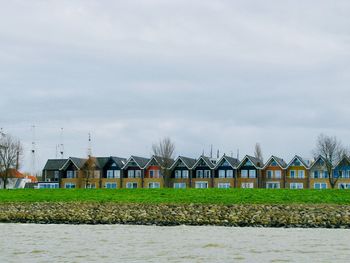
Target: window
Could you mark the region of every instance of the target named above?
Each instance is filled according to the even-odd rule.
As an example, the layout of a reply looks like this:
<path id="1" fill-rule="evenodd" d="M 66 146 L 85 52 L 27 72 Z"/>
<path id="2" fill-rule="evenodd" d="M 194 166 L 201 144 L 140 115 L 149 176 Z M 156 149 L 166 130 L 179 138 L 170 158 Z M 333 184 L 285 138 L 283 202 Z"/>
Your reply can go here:
<path id="1" fill-rule="evenodd" d="M 325 183 L 315 183 L 314 185 L 314 189 L 327 189 L 327 184 Z"/>
<path id="2" fill-rule="evenodd" d="M 107 170 L 107 178 L 120 178 L 120 170 Z"/>
<path id="3" fill-rule="evenodd" d="M 65 186 L 65 188 L 69 189 L 73 189 L 77 187 L 76 186 L 74 183 L 66 183 Z"/>
<path id="4" fill-rule="evenodd" d="M 174 183 L 174 188 L 177 189 L 182 189 L 186 188 L 186 183 Z"/>
<path id="5" fill-rule="evenodd" d="M 277 179 L 281 179 L 281 170 L 276 170 L 275 173 L 275 178 Z"/>
<path id="6" fill-rule="evenodd" d="M 270 164 L 270 166 L 274 166 L 274 167 L 278 165 L 276 161 L 274 159 Z"/>
<path id="7" fill-rule="evenodd" d="M 303 183 L 290 183 L 290 189 L 303 189 Z"/>
<path id="8" fill-rule="evenodd" d="M 158 171 L 154 170 L 150 170 L 149 173 L 150 178 L 158 178 L 156 176 L 156 172 Z"/>
<path id="9" fill-rule="evenodd" d="M 106 175 L 107 178 L 113 178 L 114 177 L 113 170 L 107 170 Z"/>
<path id="10" fill-rule="evenodd" d="M 54 177 L 55 181 L 58 181 L 59 177 L 59 171 L 54 171 Z"/>
<path id="11" fill-rule="evenodd" d="M 181 178 L 181 171 L 179 170 L 175 170 L 175 178 L 177 179 Z"/>
<path id="12" fill-rule="evenodd" d="M 293 166 L 300 166 L 301 164 L 299 160 L 297 159 L 295 159 L 293 163 Z"/>
<path id="13" fill-rule="evenodd" d="M 343 178 L 350 178 L 350 170 L 346 170 L 345 177 Z"/>
<path id="14" fill-rule="evenodd" d="M 233 170 L 226 170 L 226 178 L 233 178 Z"/>
<path id="15" fill-rule="evenodd" d="M 339 189 L 350 189 L 350 183 L 339 183 L 338 186 Z"/>
<path id="16" fill-rule="evenodd" d="M 231 165 L 225 160 L 224 160 L 221 165 L 221 166 L 225 166 L 226 167 Z"/>
<path id="17" fill-rule="evenodd" d="M 130 189 L 134 189 L 138 187 L 138 184 L 133 182 L 130 182 L 126 183 L 126 188 Z"/>
<path id="18" fill-rule="evenodd" d="M 203 170 L 197 170 L 196 173 L 196 177 L 199 178 L 203 178 Z"/>
<path id="19" fill-rule="evenodd" d="M 218 183 L 218 188 L 221 188 L 226 189 L 230 188 L 230 183 Z"/>
<path id="20" fill-rule="evenodd" d="M 320 178 L 319 173 L 319 171 L 314 171 L 313 173 L 313 177 L 316 179 Z"/>
<path id="21" fill-rule="evenodd" d="M 302 170 L 298 170 L 298 178 L 303 179 L 305 177 L 305 173 L 304 172 L 306 171 Z"/>
<path id="22" fill-rule="evenodd" d="M 135 171 L 133 170 L 128 170 L 128 178 L 135 178 Z"/>
<path id="23" fill-rule="evenodd" d="M 226 174 L 225 176 L 225 170 L 219 170 L 219 178 L 225 178 Z"/>
<path id="24" fill-rule="evenodd" d="M 248 170 L 241 170 L 241 177 L 244 178 L 248 178 Z"/>
<path id="25" fill-rule="evenodd" d="M 266 188 L 269 189 L 279 189 L 280 187 L 280 183 L 278 182 L 270 182 L 266 183 Z"/>
<path id="26" fill-rule="evenodd" d="M 136 170 L 135 173 L 135 178 L 141 178 L 141 170 Z"/>
<path id="27" fill-rule="evenodd" d="M 268 179 L 272 179 L 273 175 L 273 171 L 272 170 L 268 170 L 267 173 L 267 177 Z"/>
<path id="28" fill-rule="evenodd" d="M 100 171 L 99 170 L 95 170 L 94 173 L 94 178 L 96 179 L 100 178 Z"/>
<path id="29" fill-rule="evenodd" d="M 253 166 L 253 163 L 249 160 L 248 159 L 244 165 L 245 166 Z"/>
<path id="30" fill-rule="evenodd" d="M 328 172 L 327 171 L 323 171 L 323 178 L 328 178 Z"/>
<path id="31" fill-rule="evenodd" d="M 209 170 L 205 170 L 204 173 L 204 178 L 210 178 L 211 176 L 211 171 Z"/>
<path id="32" fill-rule="evenodd" d="M 95 189 L 96 187 L 95 183 L 87 183 L 85 186 L 86 189 Z"/>
<path id="33" fill-rule="evenodd" d="M 150 182 L 149 184 L 149 188 L 153 188 L 152 189 L 156 188 L 160 188 L 160 183 L 158 182 Z"/>
<path id="34" fill-rule="evenodd" d="M 159 170 L 151 170 L 149 171 L 150 173 L 150 178 L 159 178 Z"/>
<path id="35" fill-rule="evenodd" d="M 241 188 L 254 188 L 254 183 L 242 183 L 241 186 Z"/>
<path id="36" fill-rule="evenodd" d="M 249 170 L 249 178 L 256 178 L 256 170 Z"/>
<path id="37" fill-rule="evenodd" d="M 55 189 L 59 188 L 59 184 L 57 183 L 38 183 L 38 189 Z"/>
<path id="38" fill-rule="evenodd" d="M 116 183 L 112 183 L 108 182 L 105 184 L 105 188 L 110 189 L 116 189 L 117 188 L 117 184 Z"/>
<path id="39" fill-rule="evenodd" d="M 339 178 L 342 178 L 343 172 L 342 170 L 339 170 L 337 174 Z M 335 177 L 337 177 L 336 175 Z"/>
<path id="40" fill-rule="evenodd" d="M 67 173 L 67 178 L 70 178 L 71 179 L 76 177 L 76 171 L 74 170 L 75 171 L 71 170 L 68 170 Z"/>
<path id="41" fill-rule="evenodd" d="M 206 188 L 208 188 L 208 183 L 206 182 L 196 182 L 195 184 L 195 188 L 201 189 Z"/>
<path id="42" fill-rule="evenodd" d="M 295 170 L 290 170 L 290 178 L 295 178 L 296 176 L 296 174 Z"/>
<path id="43" fill-rule="evenodd" d="M 187 179 L 188 177 L 189 179 L 189 171 L 187 170 L 183 170 L 182 173 L 182 177 Z"/>

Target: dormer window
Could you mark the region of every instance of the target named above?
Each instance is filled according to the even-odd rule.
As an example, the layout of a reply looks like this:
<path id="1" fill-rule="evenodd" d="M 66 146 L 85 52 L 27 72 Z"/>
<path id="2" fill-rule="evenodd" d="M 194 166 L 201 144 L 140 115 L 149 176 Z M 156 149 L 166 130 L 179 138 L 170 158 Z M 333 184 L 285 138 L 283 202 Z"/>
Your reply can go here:
<path id="1" fill-rule="evenodd" d="M 76 178 L 76 171 L 74 170 L 69 170 L 66 172 L 67 178 L 72 179 L 72 178 Z"/>

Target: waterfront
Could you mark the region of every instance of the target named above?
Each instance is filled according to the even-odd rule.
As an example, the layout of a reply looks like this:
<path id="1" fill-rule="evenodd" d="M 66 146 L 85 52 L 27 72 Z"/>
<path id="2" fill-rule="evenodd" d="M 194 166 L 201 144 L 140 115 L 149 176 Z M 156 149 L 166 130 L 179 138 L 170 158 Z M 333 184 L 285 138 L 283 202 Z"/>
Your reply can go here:
<path id="1" fill-rule="evenodd" d="M 115 225 L 50 225 L 28 224 L 0 224 L 0 245 L 1 249 L 0 262 L 156 262 L 348 262 L 350 251 L 348 247 L 350 240 L 350 230 L 335 229 L 261 228 L 239 228 L 208 226 L 182 226 L 170 227 Z"/>

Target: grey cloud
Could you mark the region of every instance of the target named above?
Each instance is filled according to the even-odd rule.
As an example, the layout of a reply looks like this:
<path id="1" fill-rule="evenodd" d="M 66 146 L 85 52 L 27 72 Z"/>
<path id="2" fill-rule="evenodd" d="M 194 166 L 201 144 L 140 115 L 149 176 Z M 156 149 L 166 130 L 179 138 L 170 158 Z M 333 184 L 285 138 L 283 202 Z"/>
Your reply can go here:
<path id="1" fill-rule="evenodd" d="M 241 153 L 252 153 L 255 141 L 261 142 L 265 155 L 274 154 L 290 159 L 294 153 L 309 156 L 317 135 L 321 132 L 337 135 L 347 144 L 349 125 L 346 120 L 348 115 L 350 38 L 348 26 L 350 5 L 347 1 L 223 1 L 90 1 L 2 1 L 0 13 L 0 111 L 6 113 L 2 115 L 0 126 L 24 140 L 28 154 L 31 140 L 30 125 L 37 124 L 38 167 L 48 158 L 55 156 L 55 146 L 59 141 L 59 129 L 64 126 L 66 155 L 86 155 L 87 133 L 93 132 L 94 153 L 102 155 L 150 155 L 151 143 L 168 134 L 176 141 L 178 154 L 196 156 L 212 144 L 227 154 L 240 148 Z M 29 169 L 30 159 L 27 153 L 25 169 Z"/>

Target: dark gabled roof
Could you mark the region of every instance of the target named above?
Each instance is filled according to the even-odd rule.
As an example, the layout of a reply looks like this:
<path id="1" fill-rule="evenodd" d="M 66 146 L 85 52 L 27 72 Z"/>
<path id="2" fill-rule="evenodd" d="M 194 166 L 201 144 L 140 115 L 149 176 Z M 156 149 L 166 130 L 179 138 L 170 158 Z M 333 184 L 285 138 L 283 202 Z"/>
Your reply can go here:
<path id="1" fill-rule="evenodd" d="M 236 168 L 240 163 L 240 161 L 238 159 L 224 155 L 223 155 L 217 163 L 215 167 L 216 170 L 220 165 L 220 164 L 224 158 L 229 164 L 230 164 L 232 168 Z"/>
<path id="2" fill-rule="evenodd" d="M 87 160 L 86 158 L 81 158 L 71 157 L 68 159 L 72 160 L 73 163 L 80 169 L 82 168 Z"/>
<path id="3" fill-rule="evenodd" d="M 272 160 L 275 160 L 279 166 L 283 169 L 285 169 L 287 166 L 288 165 L 283 159 L 276 156 L 272 155 L 268 161 L 267 161 L 263 167 L 263 169 L 264 169 L 270 164 Z"/>
<path id="4" fill-rule="evenodd" d="M 227 160 L 227 161 L 231 166 L 236 167 L 239 165 L 240 161 L 238 159 L 224 155 L 225 160 Z"/>
<path id="5" fill-rule="evenodd" d="M 193 168 L 194 164 L 196 163 L 196 159 L 191 158 L 182 156 L 179 156 L 179 157 L 182 161 L 189 169 Z"/>
<path id="6" fill-rule="evenodd" d="M 81 169 L 84 165 L 87 160 L 87 159 L 73 157 L 69 157 L 64 164 L 60 169 L 60 170 L 64 169 L 67 164 L 71 161 L 78 169 Z"/>
<path id="7" fill-rule="evenodd" d="M 344 160 L 348 162 L 349 164 L 350 162 L 349 156 L 348 158 L 345 154 L 338 162 L 334 167 L 335 168 L 339 166 Z"/>
<path id="8" fill-rule="evenodd" d="M 198 164 L 201 159 L 204 160 L 204 161 L 207 165 L 209 168 L 214 168 L 215 165 L 210 161 L 210 158 L 203 155 L 201 156 L 200 157 L 193 166 L 192 168 L 195 168 Z"/>
<path id="9" fill-rule="evenodd" d="M 262 168 L 263 162 L 259 159 L 255 157 L 247 155 L 242 159 L 242 160 L 238 167 L 236 168 L 240 168 L 244 163 L 246 159 L 247 159 L 252 162 L 252 163 L 257 169 Z"/>
<path id="10" fill-rule="evenodd" d="M 196 162 L 198 160 L 182 156 L 178 156 L 176 160 L 174 162 L 169 169 L 173 169 L 175 165 L 179 160 L 183 162 L 185 166 L 189 169 L 193 169 L 192 168 Z"/>
<path id="11" fill-rule="evenodd" d="M 101 169 L 104 168 L 104 167 L 110 159 L 110 157 L 96 157 L 96 166 Z"/>
<path id="12" fill-rule="evenodd" d="M 142 168 L 145 167 L 145 166 L 149 161 L 151 159 L 147 158 L 134 156 L 132 156 L 133 160 Z"/>
<path id="13" fill-rule="evenodd" d="M 115 157 L 113 156 L 111 157 L 110 157 L 120 168 L 124 166 L 126 164 L 127 160 L 127 159 L 119 157 Z"/>
<path id="14" fill-rule="evenodd" d="M 155 159 L 158 164 L 161 165 L 161 164 L 166 162 L 168 165 L 169 166 L 164 168 L 169 168 L 174 164 L 175 160 L 173 159 L 166 158 L 166 159 L 159 156 L 152 156 L 152 157 L 149 162 L 145 165 L 148 166 L 148 165 L 151 161 L 153 159 Z"/>
<path id="15" fill-rule="evenodd" d="M 128 163 L 132 160 L 134 160 L 139 167 L 140 168 L 144 168 L 146 165 L 150 160 L 149 158 L 140 157 L 136 156 L 131 156 L 124 165 L 123 168 L 127 166 Z"/>
<path id="16" fill-rule="evenodd" d="M 48 159 L 43 169 L 46 170 L 57 170 L 61 169 L 61 168 L 65 163 L 68 160 L 66 159 Z"/>
<path id="17" fill-rule="evenodd" d="M 297 155 L 295 155 L 287 166 L 287 168 L 292 164 L 295 159 L 298 159 L 301 163 L 306 169 L 309 169 L 309 166 L 307 161 L 301 157 Z"/>
<path id="18" fill-rule="evenodd" d="M 310 169 L 312 169 L 319 161 L 320 160 L 324 160 L 322 161 L 326 162 L 325 158 L 323 156 L 319 155 L 311 164 L 309 168 Z"/>

